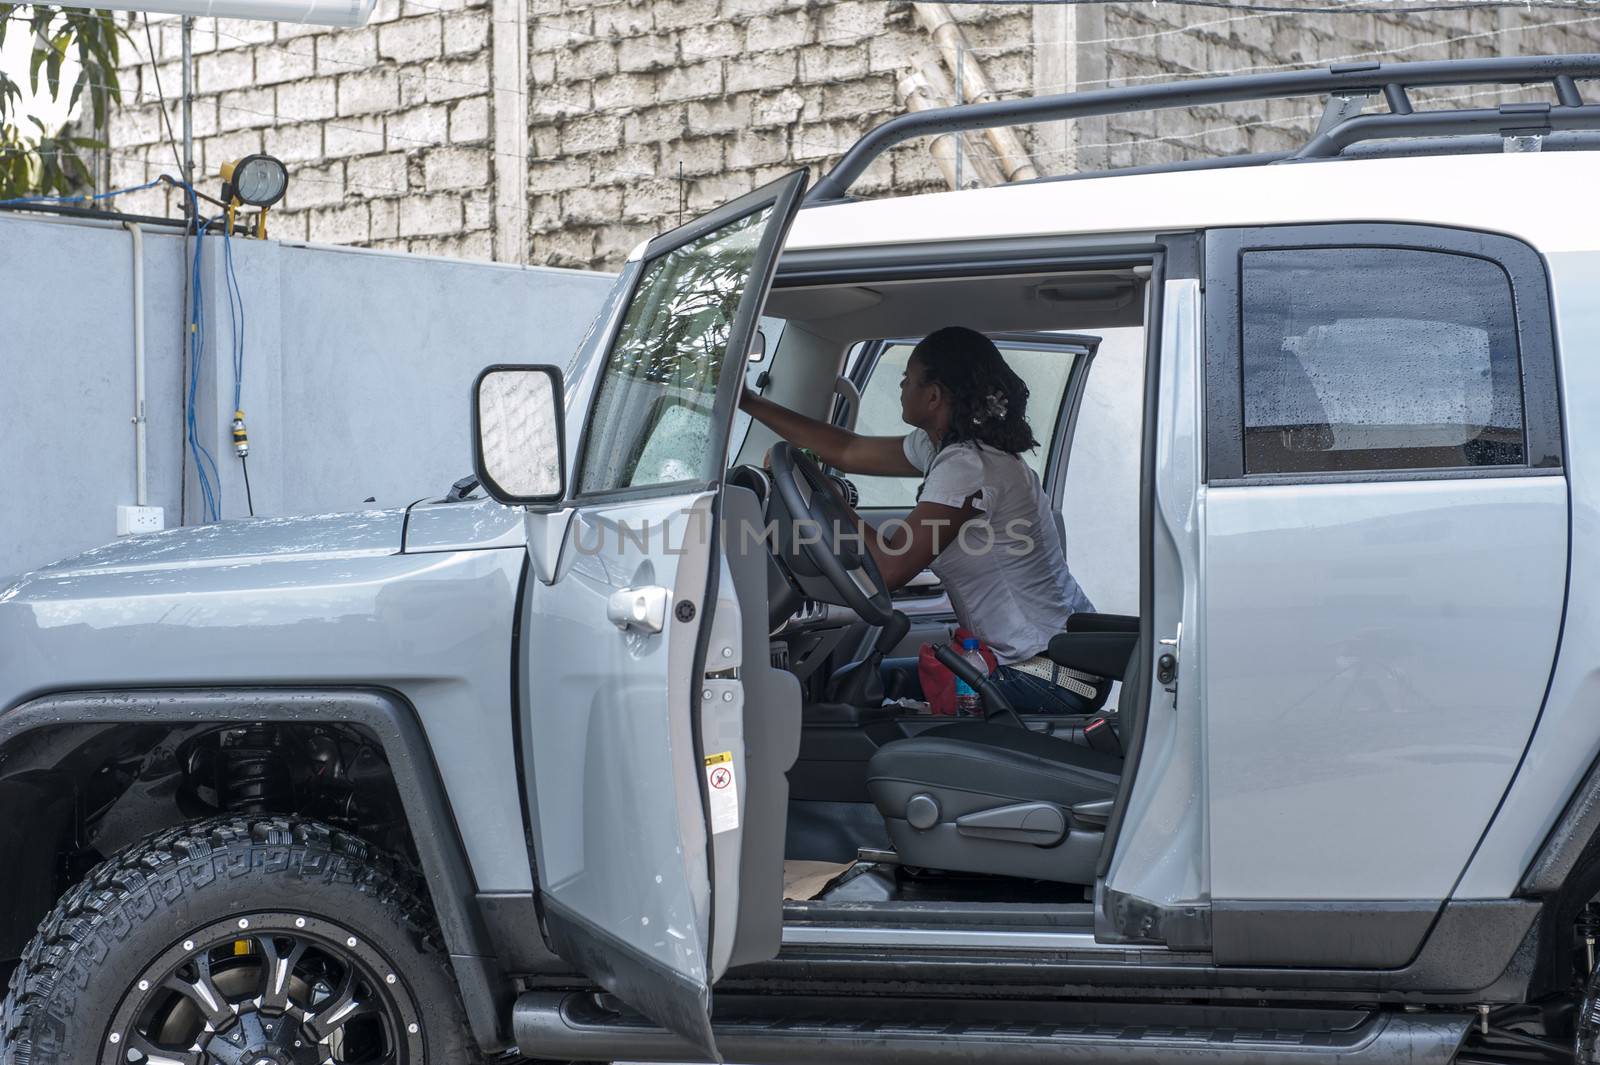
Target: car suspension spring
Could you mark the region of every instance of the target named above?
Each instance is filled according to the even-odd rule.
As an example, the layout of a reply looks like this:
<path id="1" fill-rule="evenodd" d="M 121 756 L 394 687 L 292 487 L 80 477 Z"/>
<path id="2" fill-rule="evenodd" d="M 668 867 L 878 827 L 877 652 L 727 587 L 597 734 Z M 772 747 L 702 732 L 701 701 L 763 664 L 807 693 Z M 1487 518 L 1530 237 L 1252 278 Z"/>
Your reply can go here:
<path id="1" fill-rule="evenodd" d="M 222 807 L 232 813 L 258 814 L 285 809 L 292 805 L 293 791 L 287 761 L 283 756 L 281 733 L 269 727 L 258 725 L 226 732 L 222 738 L 216 789 Z"/>

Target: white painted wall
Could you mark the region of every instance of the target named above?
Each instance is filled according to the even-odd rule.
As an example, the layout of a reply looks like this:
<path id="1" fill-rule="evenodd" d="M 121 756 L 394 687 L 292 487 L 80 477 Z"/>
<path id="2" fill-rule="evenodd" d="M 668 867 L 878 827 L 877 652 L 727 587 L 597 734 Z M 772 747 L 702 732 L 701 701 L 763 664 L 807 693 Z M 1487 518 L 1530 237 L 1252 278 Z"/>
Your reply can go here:
<path id="1" fill-rule="evenodd" d="M 359 508 L 368 497 L 387 507 L 441 494 L 470 469 L 468 391 L 476 372 L 492 362 L 562 362 L 574 351 L 612 280 L 610 275 L 235 239 L 234 260 L 245 308 L 243 400 L 251 441 L 249 465 L 256 514 L 292 514 Z M 115 505 L 134 502 L 132 287 L 131 237 L 119 229 L 0 212 L 0 576 L 17 573 L 115 538 Z M 183 438 L 183 282 L 186 270 L 181 234 L 147 229 L 144 255 L 150 503 L 166 508 L 167 527 L 178 524 Z M 242 475 L 229 438 L 234 378 L 220 239 L 207 239 L 203 267 L 209 338 L 196 405 L 200 435 L 221 468 L 224 519 L 246 514 Z M 195 478 L 189 462 L 187 521 L 200 521 Z"/>

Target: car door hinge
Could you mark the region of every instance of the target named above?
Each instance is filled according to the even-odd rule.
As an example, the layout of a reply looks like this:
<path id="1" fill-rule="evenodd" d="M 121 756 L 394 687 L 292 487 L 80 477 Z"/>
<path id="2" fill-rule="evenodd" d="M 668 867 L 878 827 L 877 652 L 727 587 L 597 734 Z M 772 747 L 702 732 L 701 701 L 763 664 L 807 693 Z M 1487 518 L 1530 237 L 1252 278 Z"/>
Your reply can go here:
<path id="1" fill-rule="evenodd" d="M 701 688 L 701 700 L 709 705 L 722 704 L 737 704 L 742 707 L 743 688 L 737 677 L 706 675 Z"/>

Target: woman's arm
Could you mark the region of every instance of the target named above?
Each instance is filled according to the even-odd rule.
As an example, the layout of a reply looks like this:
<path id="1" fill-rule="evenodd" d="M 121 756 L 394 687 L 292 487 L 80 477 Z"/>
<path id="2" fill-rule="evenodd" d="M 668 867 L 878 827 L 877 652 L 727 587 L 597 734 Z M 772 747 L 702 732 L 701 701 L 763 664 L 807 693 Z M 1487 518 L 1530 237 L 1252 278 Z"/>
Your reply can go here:
<path id="1" fill-rule="evenodd" d="M 905 456 L 902 436 L 863 436 L 842 428 L 798 413 L 746 390 L 740 401 L 741 409 L 791 443 L 811 450 L 828 465 L 847 473 L 892 476 L 914 476 L 921 473 Z"/>
<path id="2" fill-rule="evenodd" d="M 885 531 L 866 524 L 868 548 L 889 590 L 900 588 L 929 566 L 935 557 L 955 540 L 961 528 L 980 513 L 970 500 L 960 508 L 929 502 L 918 503 L 904 520 L 904 524 Z"/>

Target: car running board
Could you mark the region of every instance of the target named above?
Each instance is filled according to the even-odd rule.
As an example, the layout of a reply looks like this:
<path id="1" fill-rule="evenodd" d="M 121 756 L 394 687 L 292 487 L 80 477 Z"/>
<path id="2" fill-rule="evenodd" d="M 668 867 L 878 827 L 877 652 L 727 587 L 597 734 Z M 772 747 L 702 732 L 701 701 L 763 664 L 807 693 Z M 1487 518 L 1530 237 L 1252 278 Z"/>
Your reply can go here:
<path id="1" fill-rule="evenodd" d="M 1473 1018 L 1459 1013 L 1170 1006 L 1158 1004 L 989 1004 L 984 1012 L 967 1012 L 962 1003 L 905 1003 L 879 999 L 866 1011 L 860 1001 L 785 999 L 769 1002 L 770 1015 L 757 1013 L 765 1000 L 753 996 L 732 1001 L 721 994 L 712 1032 L 724 1059 L 749 1065 L 794 1065 L 818 1062 L 968 1063 L 981 1060 L 987 1065 L 1036 1065 L 1038 1061 L 1095 1063 L 1215 1062 L 1219 1065 L 1370 1065 L 1446 1065 L 1454 1056 Z M 637 1016 L 609 1011 L 589 992 L 528 992 L 517 998 L 512 1024 L 519 1052 L 532 1057 L 561 1060 L 698 1062 L 706 1059 L 686 1041 Z"/>

